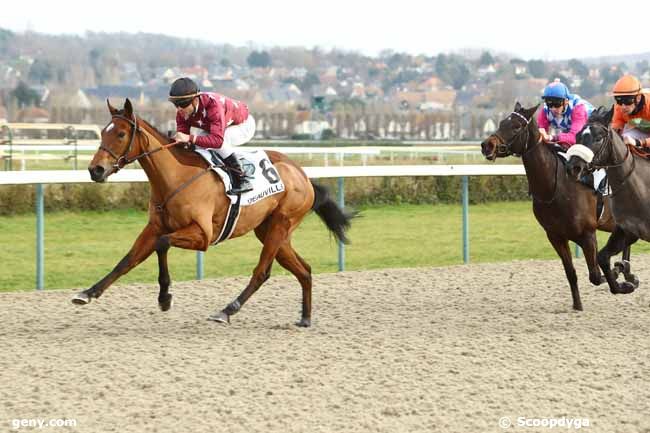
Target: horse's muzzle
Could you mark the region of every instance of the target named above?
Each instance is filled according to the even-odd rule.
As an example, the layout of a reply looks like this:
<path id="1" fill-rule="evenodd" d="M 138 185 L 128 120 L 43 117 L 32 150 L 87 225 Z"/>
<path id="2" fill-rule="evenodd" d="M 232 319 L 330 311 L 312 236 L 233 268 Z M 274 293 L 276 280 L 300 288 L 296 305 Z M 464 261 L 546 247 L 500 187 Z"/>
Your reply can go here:
<path id="1" fill-rule="evenodd" d="M 490 138 L 488 138 L 481 143 L 481 151 L 482 153 L 486 158 L 487 159 L 491 161 L 495 159 L 496 159 L 496 153 L 495 151 L 496 147 L 495 145 Z"/>
<path id="2" fill-rule="evenodd" d="M 93 166 L 89 166 L 88 169 L 89 172 L 92 180 L 96 182 L 104 182 L 106 179 L 106 173 L 105 169 L 101 166 L 100 165 L 97 165 Z"/>

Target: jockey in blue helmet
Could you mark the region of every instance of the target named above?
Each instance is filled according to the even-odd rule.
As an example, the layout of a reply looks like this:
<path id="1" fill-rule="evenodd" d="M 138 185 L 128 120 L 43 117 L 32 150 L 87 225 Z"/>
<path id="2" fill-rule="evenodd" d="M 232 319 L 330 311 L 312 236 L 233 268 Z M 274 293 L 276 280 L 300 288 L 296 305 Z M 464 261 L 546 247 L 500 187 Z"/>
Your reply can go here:
<path id="1" fill-rule="evenodd" d="M 589 102 L 583 99 L 578 95 L 570 93 L 566 85 L 557 79 L 545 86 L 542 97 L 544 104 L 543 109 L 539 111 L 537 120 L 540 133 L 544 142 L 551 142 L 560 144 L 565 150 L 576 143 L 576 134 L 583 128 L 587 121 L 590 114 L 594 108 Z"/>

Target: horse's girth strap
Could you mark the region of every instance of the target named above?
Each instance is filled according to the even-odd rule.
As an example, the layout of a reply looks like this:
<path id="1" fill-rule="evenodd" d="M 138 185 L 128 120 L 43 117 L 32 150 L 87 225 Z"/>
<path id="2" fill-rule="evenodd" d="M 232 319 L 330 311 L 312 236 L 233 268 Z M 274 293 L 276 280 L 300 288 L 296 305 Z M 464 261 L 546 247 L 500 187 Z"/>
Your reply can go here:
<path id="1" fill-rule="evenodd" d="M 160 204 L 155 206 L 156 210 L 159 212 L 163 212 L 166 205 L 172 198 L 190 185 L 204 175 L 211 171 L 211 168 L 207 168 L 202 171 L 196 174 L 186 182 L 179 187 L 175 190 Z"/>

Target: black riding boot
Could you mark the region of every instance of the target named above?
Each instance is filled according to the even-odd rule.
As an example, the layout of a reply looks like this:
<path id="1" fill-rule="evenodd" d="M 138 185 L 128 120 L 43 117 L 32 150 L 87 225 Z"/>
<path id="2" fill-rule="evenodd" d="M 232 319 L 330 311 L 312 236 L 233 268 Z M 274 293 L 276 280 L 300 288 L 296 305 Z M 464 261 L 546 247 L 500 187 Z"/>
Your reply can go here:
<path id="1" fill-rule="evenodd" d="M 229 193 L 236 194 L 244 193 L 252 190 L 253 187 L 250 181 L 250 177 L 246 174 L 238 159 L 234 153 L 228 157 L 223 160 L 228 166 L 233 174 L 232 178 L 233 184 L 230 189 Z"/>

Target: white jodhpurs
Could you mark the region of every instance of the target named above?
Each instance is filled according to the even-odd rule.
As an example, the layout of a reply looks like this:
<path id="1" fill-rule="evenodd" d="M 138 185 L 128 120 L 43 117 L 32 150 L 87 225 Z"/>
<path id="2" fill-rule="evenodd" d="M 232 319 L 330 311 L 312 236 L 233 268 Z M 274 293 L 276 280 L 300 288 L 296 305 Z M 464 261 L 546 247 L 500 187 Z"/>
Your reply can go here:
<path id="1" fill-rule="evenodd" d="M 630 125 L 625 125 L 624 129 L 621 134 L 623 137 L 628 136 L 634 139 L 644 139 L 650 137 L 650 134 L 647 133 L 637 128 L 629 126 Z"/>
<path id="2" fill-rule="evenodd" d="M 235 152 L 234 147 L 239 146 L 248 142 L 254 137 L 256 125 L 253 116 L 249 114 L 246 120 L 240 124 L 227 126 L 224 133 L 224 140 L 222 146 L 219 148 L 214 150 L 221 158 L 225 159 Z M 192 128 L 191 133 L 198 136 L 208 135 L 207 131 L 197 128 Z"/>

